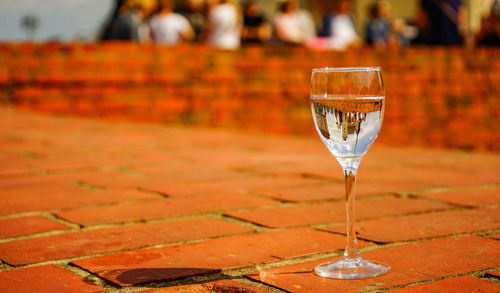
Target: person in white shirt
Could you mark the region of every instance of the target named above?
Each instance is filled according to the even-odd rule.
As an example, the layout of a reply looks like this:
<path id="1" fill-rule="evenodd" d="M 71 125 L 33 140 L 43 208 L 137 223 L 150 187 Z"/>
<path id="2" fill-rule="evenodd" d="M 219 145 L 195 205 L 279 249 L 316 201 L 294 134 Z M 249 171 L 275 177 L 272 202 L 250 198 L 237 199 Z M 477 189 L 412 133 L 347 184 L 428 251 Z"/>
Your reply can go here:
<path id="1" fill-rule="evenodd" d="M 282 42 L 288 44 L 300 44 L 304 42 L 306 38 L 301 21 L 299 17 L 298 10 L 298 4 L 292 0 L 281 2 L 279 6 L 279 11 L 276 15 L 274 19 L 274 25 L 277 38 Z"/>
<path id="2" fill-rule="evenodd" d="M 211 8 L 208 19 L 209 25 L 209 44 L 215 47 L 225 49 L 237 49 L 240 45 L 240 41 L 242 25 L 241 16 L 236 5 L 227 0 L 219 0 L 217 4 Z"/>
<path id="3" fill-rule="evenodd" d="M 175 45 L 183 41 L 190 40 L 194 38 L 194 31 L 186 17 L 180 14 L 173 12 L 173 5 L 172 0 L 159 0 L 160 10 L 150 21 L 151 32 L 153 40 L 156 43 L 168 45 Z"/>
<path id="4" fill-rule="evenodd" d="M 328 47 L 335 50 L 342 51 L 352 47 L 359 47 L 361 40 L 356 31 L 353 17 L 351 11 L 351 2 L 347 0 L 342 0 L 336 3 L 335 13 L 327 14 L 323 20 L 321 35 L 328 38 Z"/>
<path id="5" fill-rule="evenodd" d="M 286 44 L 303 44 L 316 37 L 316 28 L 310 12 L 300 8 L 298 2 L 295 0 L 286 0 L 279 4 L 279 12 L 275 15 L 274 24 L 276 36 L 280 41 Z"/>

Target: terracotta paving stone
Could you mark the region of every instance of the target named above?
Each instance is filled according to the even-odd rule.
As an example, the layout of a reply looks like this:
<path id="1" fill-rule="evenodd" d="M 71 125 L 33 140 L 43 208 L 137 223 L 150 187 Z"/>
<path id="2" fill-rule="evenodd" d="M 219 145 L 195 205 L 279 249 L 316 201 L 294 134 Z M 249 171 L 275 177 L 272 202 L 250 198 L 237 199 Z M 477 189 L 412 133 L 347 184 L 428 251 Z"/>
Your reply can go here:
<path id="1" fill-rule="evenodd" d="M 491 163 L 498 160 L 495 155 L 483 154 L 478 154 L 477 160 L 472 160 L 466 153 L 450 150 L 444 152 L 440 150 L 428 150 L 408 148 L 389 148 L 375 144 L 374 148 L 368 152 L 361 165 L 358 174 L 357 195 L 374 194 L 418 190 L 435 187 L 474 186 L 485 184 L 500 184 L 500 179 L 497 175 L 500 169 Z M 382 154 L 385 152 L 391 153 L 391 158 Z"/>
<path id="2" fill-rule="evenodd" d="M 345 188 L 344 184 L 340 182 L 334 183 L 333 182 L 329 184 L 309 185 L 276 187 L 272 186 L 267 188 L 250 190 L 253 193 L 259 194 L 285 201 L 295 202 L 321 200 L 336 199 L 345 198 Z"/>
<path id="3" fill-rule="evenodd" d="M 500 171 L 498 155 L 475 153 L 473 158 L 466 152 L 455 150 L 424 149 L 411 147 L 399 148 L 388 147 L 375 143 L 374 147 L 368 153 L 361 164 L 359 174 L 360 180 L 388 180 L 388 178 L 396 176 L 405 182 L 412 180 L 422 183 L 426 183 L 435 186 L 461 186 L 500 183 L 500 179 L 497 175 Z M 390 157 L 384 154 L 391 153 Z"/>
<path id="4" fill-rule="evenodd" d="M 485 189 L 467 190 L 450 192 L 438 193 L 427 193 L 429 194 L 419 193 L 418 195 L 423 197 L 440 200 L 442 201 L 460 205 L 469 206 L 475 206 L 496 205 L 500 205 L 500 188 L 494 189 Z"/>
<path id="5" fill-rule="evenodd" d="M 460 277 L 435 281 L 430 283 L 398 289 L 387 291 L 393 293 L 416 292 L 426 293 L 457 292 L 500 292 L 500 284 L 495 283 L 480 279 L 469 276 L 463 276 L 465 277 Z"/>
<path id="6" fill-rule="evenodd" d="M 66 220 L 87 226 L 106 223 L 112 223 L 159 218 L 173 217 L 220 210 L 241 208 L 259 206 L 264 206 L 276 204 L 276 202 L 262 198 L 241 194 L 233 195 L 207 195 L 184 197 L 174 197 L 161 200 L 155 200 L 116 205 L 93 207 L 63 211 L 56 213 L 57 216 Z"/>
<path id="7" fill-rule="evenodd" d="M 463 187 L 482 185 L 496 184 L 500 183 L 497 175 L 499 170 L 485 168 L 485 170 L 476 171 L 476 174 L 472 170 L 459 172 L 453 171 L 446 171 L 440 172 L 439 168 L 435 170 L 430 169 L 426 172 L 437 174 L 440 176 L 434 176 L 427 179 L 431 186 Z"/>
<path id="8" fill-rule="evenodd" d="M 91 168 L 96 168 L 103 165 L 103 162 L 99 160 L 87 158 L 77 159 L 73 158 L 69 159 L 63 157 L 63 158 L 39 160 L 31 163 L 28 165 L 37 169 L 46 171 L 51 172 L 63 170 L 65 171 L 70 170 L 86 169 Z"/>
<path id="9" fill-rule="evenodd" d="M 46 185 L 61 184 L 65 184 L 68 182 L 83 181 L 82 178 L 92 177 L 90 178 L 99 177 L 106 177 L 113 176 L 118 173 L 111 171 L 104 171 L 89 170 L 76 173 L 71 172 L 69 173 L 59 173 L 37 174 L 33 174 L 29 176 L 12 176 L 0 177 L 0 187 L 3 190 L 7 190 L 21 188 L 35 188 L 35 186 Z"/>
<path id="10" fill-rule="evenodd" d="M 99 191 L 89 190 L 68 184 L 58 183 L 52 183 L 43 185 L 32 185 L 19 188 L 4 189 L 0 195 L 2 202 L 0 206 L 0 215 L 5 215 L 33 211 L 43 211 L 73 208 L 87 205 L 109 203 L 130 200 L 137 200 L 157 198 L 157 196 L 143 192 L 121 189 L 111 189 Z"/>
<path id="11" fill-rule="evenodd" d="M 0 243 L 0 258 L 10 264 L 16 265 L 34 263 L 50 260 L 61 259 L 92 254 L 140 247 L 173 242 L 245 232 L 250 230 L 241 226 L 213 219 L 202 218 L 178 221 L 150 223 L 109 228 L 30 239 Z"/>
<path id="12" fill-rule="evenodd" d="M 361 238 L 383 243 L 412 240 L 453 234 L 496 229 L 500 228 L 500 213 L 498 209 L 482 209 L 480 210 L 458 210 L 437 212 L 399 217 L 361 221 L 356 224 L 357 235 Z M 341 226 L 332 226 L 324 230 L 345 233 L 345 227 Z"/>
<path id="13" fill-rule="evenodd" d="M 212 282 L 207 282 L 199 284 L 185 285 L 162 288 L 143 291 L 138 292 L 145 293 L 198 293 L 217 292 L 250 293 L 269 293 L 270 291 L 257 287 L 231 280 L 226 279 Z"/>
<path id="14" fill-rule="evenodd" d="M 345 211 L 346 207 L 345 202 L 334 202 L 332 203 L 325 203 L 302 206 L 285 207 L 256 210 L 241 212 L 232 212 L 226 213 L 230 216 L 266 226 L 273 227 L 283 227 L 307 225 L 337 222 L 346 222 L 346 216 Z M 357 219 L 362 219 L 392 216 L 412 213 L 432 211 L 446 208 L 446 205 L 437 204 L 408 198 L 385 197 L 372 199 L 358 200 L 356 204 Z"/>
<path id="15" fill-rule="evenodd" d="M 400 192 L 410 191 L 412 190 L 429 188 L 439 186 L 439 185 L 422 182 L 415 181 L 406 177 L 403 178 L 406 180 L 387 179 L 383 180 L 377 180 L 370 178 L 364 180 L 362 175 L 357 178 L 356 191 L 356 196 L 360 197 L 365 196 L 373 195 L 394 194 Z M 396 176 L 400 170 L 391 170 L 389 177 Z"/>
<path id="16" fill-rule="evenodd" d="M 400 173 L 408 173 L 407 171 L 395 170 L 385 171 L 386 176 L 380 176 L 380 170 L 375 172 L 380 179 L 374 178 L 368 174 L 364 174 L 360 171 L 357 179 L 356 188 L 356 196 L 361 197 L 373 195 L 393 194 L 404 191 L 434 187 L 439 185 L 415 181 L 413 174 L 403 175 Z M 288 186 L 271 186 L 267 188 L 250 190 L 253 192 L 281 200 L 295 202 L 317 200 L 338 199 L 345 198 L 345 187 L 343 179 L 338 179 L 334 182 L 330 182 L 314 185 Z"/>
<path id="17" fill-rule="evenodd" d="M 128 252 L 72 261 L 72 263 L 97 274 L 110 281 L 123 285 L 130 285 L 155 280 L 177 278 L 201 273 L 251 265 L 293 257 L 344 248 L 345 238 L 305 228 L 294 229 L 228 237 L 224 238 L 208 240 L 203 242 L 183 245 L 179 245 Z"/>
<path id="18" fill-rule="evenodd" d="M 141 189 L 149 190 L 166 194 L 170 196 L 184 196 L 202 194 L 208 195 L 215 194 L 224 194 L 229 195 L 244 192 L 257 188 L 267 186 L 279 187 L 298 186 L 320 182 L 317 179 L 305 178 L 298 176 L 291 176 L 270 178 L 266 177 L 254 177 L 248 176 L 247 178 L 235 180 L 212 181 L 206 182 L 193 182 L 171 183 L 164 183 L 160 181 L 139 185 Z"/>
<path id="19" fill-rule="evenodd" d="M 49 261 L 71 262 L 100 277 L 121 285 L 144 284 L 144 289 L 158 285 L 145 283 L 245 267 L 258 268 L 257 264 L 270 263 L 279 267 L 252 275 L 287 292 L 368 292 L 426 282 L 403 290 L 445 291 L 447 287 L 483 289 L 487 281 L 469 277 L 479 270 L 492 279 L 498 277 L 500 242 L 499 234 L 464 237 L 455 234 L 482 231 L 499 233 L 498 192 L 500 184 L 500 156 L 496 153 L 386 146 L 377 142 L 364 158 L 359 170 L 356 191 L 359 238 L 394 242 L 416 240 L 422 242 L 409 244 L 399 243 L 363 253 L 364 258 L 384 261 L 393 267 L 389 274 L 373 279 L 347 282 L 320 278 L 310 274 L 314 265 L 323 261 L 304 261 L 325 252 L 341 253 L 345 245 L 345 237 L 316 229 L 295 227 L 302 225 L 337 223 L 329 230 L 344 234 L 344 184 L 340 166 L 317 137 L 254 134 L 246 131 L 138 123 L 110 122 L 43 115 L 0 109 L 0 219 L 0 237 L 38 232 L 56 223 L 37 215 L 39 211 L 48 211 L 62 218 L 85 226 L 136 221 L 141 223 L 108 227 L 74 228 L 61 234 L 14 241 L 0 240 L 0 292 L 72 292 L 104 290 L 84 281 L 78 275 L 52 265 L 26 268 L 10 267 Z M 256 232 L 244 226 L 214 218 L 194 218 L 176 221 L 172 217 L 219 211 L 250 221 L 279 228 L 270 232 Z M 205 292 L 207 287 L 221 291 L 236 284 L 248 291 L 266 292 L 234 280 L 222 280 L 203 284 L 194 284 L 149 290 L 172 292 Z M 84 189 L 70 184 L 77 181 L 104 188 L 99 191 Z M 442 193 L 427 193 L 426 189 L 443 186 Z M 408 192 L 417 198 L 399 198 L 393 195 Z M 156 218 L 168 219 L 145 223 L 140 221 Z M 454 204 L 465 205 L 473 208 L 458 209 Z M 147 192 L 142 189 L 157 191 L 167 196 Z M 299 261 L 305 262 L 297 265 L 283 265 Z M 103 114 L 113 116 L 103 107 Z M 500 291 L 495 287 L 483 291 Z M 371 244 L 360 240 L 360 246 Z M 445 278 L 453 279 L 426 283 Z"/>
<path id="20" fill-rule="evenodd" d="M 0 238 L 6 238 L 43 232 L 55 230 L 62 230 L 70 228 L 65 225 L 52 221 L 43 217 L 37 216 L 29 216 L 25 217 L 6 219 L 0 220 Z"/>
<path id="21" fill-rule="evenodd" d="M 163 192 L 165 186 L 181 184 L 181 183 L 185 185 L 181 187 L 191 187 L 185 183 L 196 183 L 198 184 L 213 181 L 241 179 L 240 175 L 229 171 L 221 172 L 210 169 L 204 170 L 200 168 L 194 168 L 192 161 L 189 166 L 179 166 L 177 170 L 172 170 L 171 167 L 162 172 L 159 171 L 154 174 L 145 174 L 145 177 L 135 177 L 125 173 L 117 174 L 113 176 L 81 176 L 81 181 L 85 182 L 91 185 L 106 188 L 132 188 L 155 189 L 159 189 L 158 192 Z M 134 170 L 139 168 L 129 167 L 128 169 Z M 138 170 L 139 174 L 143 174 L 142 170 Z M 185 189 L 180 193 L 185 194 Z M 169 164 L 173 164 L 171 161 Z"/>
<path id="22" fill-rule="evenodd" d="M 438 186 L 437 184 L 428 182 L 432 174 L 421 169 L 413 169 L 406 166 L 395 166 L 387 167 L 377 165 L 377 168 L 365 168 L 361 165 L 357 175 L 356 190 L 356 194 L 359 196 L 383 194 L 390 194 L 405 191 L 423 189 Z"/>
<path id="23" fill-rule="evenodd" d="M 48 265 L 44 266 L 40 266 L 8 271 L 6 272 L 0 272 L 0 291 L 4 293 L 21 293 L 44 292 L 99 292 L 105 290 L 102 287 L 86 282 L 80 277 L 72 273 L 54 265 Z"/>
<path id="24" fill-rule="evenodd" d="M 3 166 L 0 170 L 0 177 L 15 176 L 23 175 L 28 176 L 35 173 L 28 167 L 32 160 L 25 158 L 20 155 L 12 156 L 9 157 L 0 155 L 0 166 Z"/>
<path id="25" fill-rule="evenodd" d="M 495 234 L 493 235 L 489 235 L 488 237 L 500 240 L 500 234 Z"/>
<path id="26" fill-rule="evenodd" d="M 345 281 L 318 277 L 312 272 L 315 266 L 326 261 L 334 261 L 339 259 L 321 260 L 282 267 L 247 275 L 252 278 L 280 288 L 294 292 L 354 292 L 375 290 L 395 286 L 461 274 L 472 271 L 484 269 L 500 265 L 500 259 L 497 254 L 500 249 L 500 242 L 486 238 L 472 236 L 458 238 L 438 240 L 392 247 L 370 251 L 362 254 L 363 259 L 380 261 L 390 265 L 391 269 L 387 274 L 371 279 Z"/>

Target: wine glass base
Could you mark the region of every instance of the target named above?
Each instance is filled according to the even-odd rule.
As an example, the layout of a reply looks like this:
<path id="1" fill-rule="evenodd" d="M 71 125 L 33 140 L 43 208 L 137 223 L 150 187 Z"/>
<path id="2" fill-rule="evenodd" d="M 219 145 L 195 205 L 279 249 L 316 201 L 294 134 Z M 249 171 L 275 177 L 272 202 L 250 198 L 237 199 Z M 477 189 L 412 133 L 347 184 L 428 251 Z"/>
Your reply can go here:
<path id="1" fill-rule="evenodd" d="M 367 261 L 360 258 L 351 260 L 345 258 L 341 260 L 336 262 L 329 262 L 321 264 L 315 267 L 314 272 L 319 276 L 327 278 L 342 279 L 364 279 L 379 276 L 386 273 L 390 270 L 390 266 L 386 264 L 378 262 L 371 261 Z"/>

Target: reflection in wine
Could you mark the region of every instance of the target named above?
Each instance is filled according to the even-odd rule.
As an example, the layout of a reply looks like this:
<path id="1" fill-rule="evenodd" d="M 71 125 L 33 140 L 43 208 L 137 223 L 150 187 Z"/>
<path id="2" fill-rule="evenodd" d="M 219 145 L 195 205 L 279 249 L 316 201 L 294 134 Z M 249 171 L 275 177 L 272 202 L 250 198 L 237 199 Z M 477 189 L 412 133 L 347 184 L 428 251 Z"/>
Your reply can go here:
<path id="1" fill-rule="evenodd" d="M 384 97 L 372 97 L 352 99 L 346 98 L 335 98 L 311 97 L 311 104 L 314 121 L 320 136 L 334 156 L 339 157 L 358 157 L 364 155 L 377 136 L 380 129 L 383 117 L 384 103 Z"/>

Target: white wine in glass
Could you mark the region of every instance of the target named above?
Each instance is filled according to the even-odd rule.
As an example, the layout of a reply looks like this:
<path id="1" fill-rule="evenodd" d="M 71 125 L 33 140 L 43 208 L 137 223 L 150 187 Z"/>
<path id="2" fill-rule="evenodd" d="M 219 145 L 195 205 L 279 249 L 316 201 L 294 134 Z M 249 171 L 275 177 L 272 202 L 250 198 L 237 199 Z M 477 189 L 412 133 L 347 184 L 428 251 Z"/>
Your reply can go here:
<path id="1" fill-rule="evenodd" d="M 340 164 L 345 176 L 347 224 L 347 245 L 342 259 L 336 262 L 329 262 L 318 265 L 315 269 L 316 274 L 323 277 L 341 279 L 363 279 L 381 275 L 391 270 L 388 265 L 378 262 L 362 260 L 358 248 L 354 225 L 355 211 L 354 205 L 355 201 L 354 191 L 357 171 L 362 158 L 371 146 L 377 137 L 383 121 L 385 102 L 385 95 L 381 67 L 355 67 L 353 68 L 320 68 L 312 70 L 310 103 L 315 125 L 320 138 Z"/>

